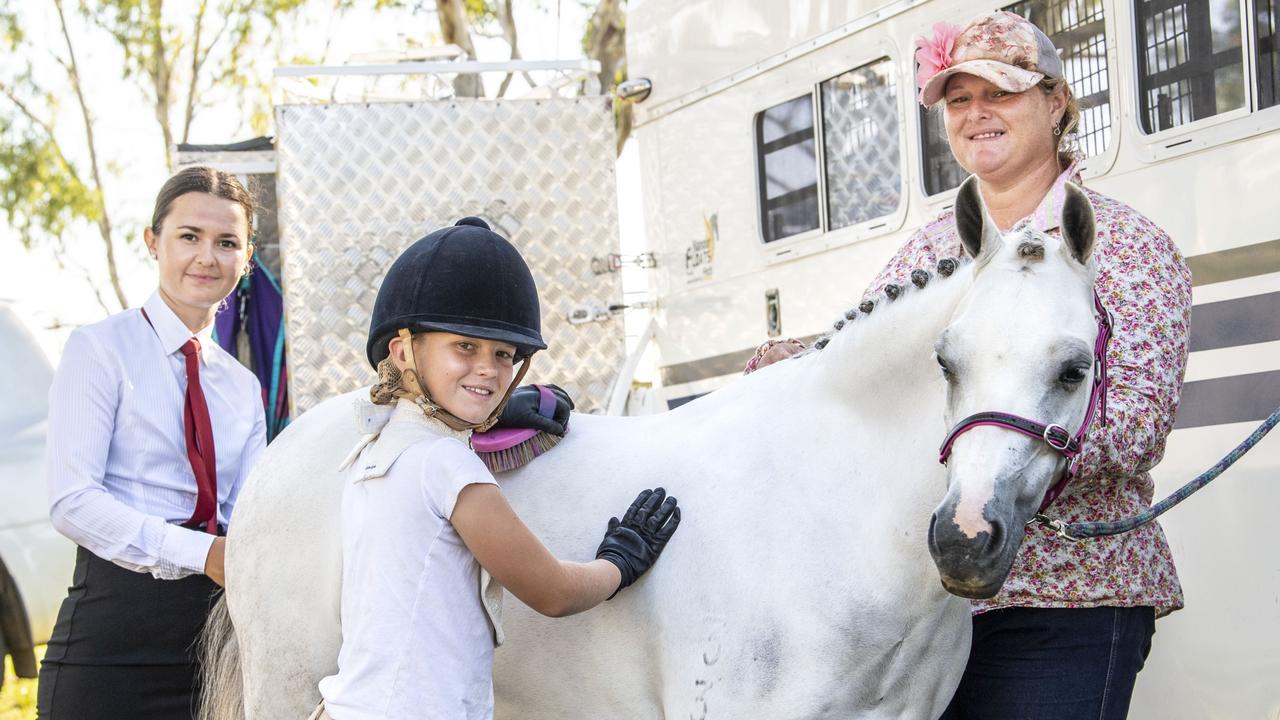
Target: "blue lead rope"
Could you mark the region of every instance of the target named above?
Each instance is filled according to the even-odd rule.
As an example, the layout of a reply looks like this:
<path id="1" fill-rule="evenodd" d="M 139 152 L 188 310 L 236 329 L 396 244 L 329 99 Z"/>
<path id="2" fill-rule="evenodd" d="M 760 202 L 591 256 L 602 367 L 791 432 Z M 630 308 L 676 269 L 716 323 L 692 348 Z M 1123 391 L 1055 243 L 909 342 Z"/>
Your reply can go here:
<path id="1" fill-rule="evenodd" d="M 1142 513 L 1116 521 L 1076 523 L 1068 523 L 1039 514 L 1033 518 L 1032 523 L 1041 523 L 1065 539 L 1075 541 L 1124 533 L 1145 525 L 1176 505 L 1213 480 L 1250 450 L 1280 422 L 1280 408 L 1277 408 L 1253 433 L 1213 466 L 1166 498 Z"/>

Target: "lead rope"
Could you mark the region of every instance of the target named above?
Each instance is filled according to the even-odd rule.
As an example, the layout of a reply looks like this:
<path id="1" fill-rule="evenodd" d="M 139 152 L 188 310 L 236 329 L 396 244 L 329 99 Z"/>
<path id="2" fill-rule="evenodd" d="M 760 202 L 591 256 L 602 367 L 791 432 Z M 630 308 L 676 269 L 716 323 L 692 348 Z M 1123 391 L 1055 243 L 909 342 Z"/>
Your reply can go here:
<path id="1" fill-rule="evenodd" d="M 1121 534 L 1135 529 L 1149 523 L 1212 481 L 1250 450 L 1280 422 L 1280 408 L 1276 409 L 1259 425 L 1257 429 L 1216 464 L 1166 498 L 1142 513 L 1116 521 L 1069 523 L 1037 513 L 1031 522 L 1043 524 L 1064 539 L 1076 542 L 1091 538 Z"/>

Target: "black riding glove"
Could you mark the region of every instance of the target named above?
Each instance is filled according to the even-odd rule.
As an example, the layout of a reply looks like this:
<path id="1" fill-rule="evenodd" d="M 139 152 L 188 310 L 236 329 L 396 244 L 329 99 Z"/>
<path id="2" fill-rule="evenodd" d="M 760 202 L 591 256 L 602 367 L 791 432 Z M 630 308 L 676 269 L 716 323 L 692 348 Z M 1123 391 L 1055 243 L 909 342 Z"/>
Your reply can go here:
<path id="1" fill-rule="evenodd" d="M 675 497 L 667 497 L 663 488 L 642 491 L 620 520 L 615 517 L 609 520 L 607 532 L 597 551 L 596 559 L 605 559 L 617 566 L 622 574 L 621 583 L 610 599 L 620 590 L 630 585 L 652 566 L 679 525 L 681 514 Z"/>
<path id="2" fill-rule="evenodd" d="M 539 414 L 541 396 L 537 385 L 526 385 L 516 388 L 512 393 L 495 426 L 502 428 L 532 428 L 561 437 L 565 435 L 571 411 L 575 406 L 569 395 L 560 387 L 550 384 L 543 384 L 555 397 L 555 407 L 551 418 Z"/>

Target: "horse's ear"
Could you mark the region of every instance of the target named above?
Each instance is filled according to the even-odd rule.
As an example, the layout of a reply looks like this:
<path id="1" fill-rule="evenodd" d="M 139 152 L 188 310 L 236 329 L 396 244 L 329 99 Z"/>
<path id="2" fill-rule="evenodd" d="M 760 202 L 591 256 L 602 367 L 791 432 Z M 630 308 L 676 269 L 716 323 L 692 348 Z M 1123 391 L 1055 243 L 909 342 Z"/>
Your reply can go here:
<path id="1" fill-rule="evenodd" d="M 955 203 L 955 217 L 958 233 L 967 252 L 972 258 L 977 259 L 983 255 L 992 253 L 1000 245 L 1001 235 L 986 211 L 980 194 L 977 176 L 971 176 L 961 184 Z"/>
<path id="2" fill-rule="evenodd" d="M 1073 183 L 1065 183 L 1066 194 L 1062 212 L 1062 234 L 1071 255 L 1075 260 L 1083 265 L 1087 262 L 1092 252 L 1095 239 L 1095 218 L 1091 204 L 1083 191 Z"/>

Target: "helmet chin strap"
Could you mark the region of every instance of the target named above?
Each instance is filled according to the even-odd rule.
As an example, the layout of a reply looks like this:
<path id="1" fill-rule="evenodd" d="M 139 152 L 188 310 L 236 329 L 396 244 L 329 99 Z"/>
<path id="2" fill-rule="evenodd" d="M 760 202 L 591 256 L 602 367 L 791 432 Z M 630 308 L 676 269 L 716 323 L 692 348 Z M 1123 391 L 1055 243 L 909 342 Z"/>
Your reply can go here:
<path id="1" fill-rule="evenodd" d="M 431 398 L 419 380 L 418 366 L 412 345 L 412 333 L 406 328 L 402 328 L 397 332 L 401 340 L 408 366 L 401 372 L 403 383 L 407 389 L 399 396 L 411 400 L 421 409 L 425 416 L 437 419 L 454 431 L 469 431 L 483 432 L 495 425 L 511 394 L 525 376 L 530 366 L 531 356 L 525 358 L 515 376 L 509 384 L 501 400 L 487 419 L 480 423 L 472 423 L 457 417 L 441 406 Z"/>

